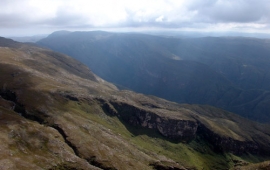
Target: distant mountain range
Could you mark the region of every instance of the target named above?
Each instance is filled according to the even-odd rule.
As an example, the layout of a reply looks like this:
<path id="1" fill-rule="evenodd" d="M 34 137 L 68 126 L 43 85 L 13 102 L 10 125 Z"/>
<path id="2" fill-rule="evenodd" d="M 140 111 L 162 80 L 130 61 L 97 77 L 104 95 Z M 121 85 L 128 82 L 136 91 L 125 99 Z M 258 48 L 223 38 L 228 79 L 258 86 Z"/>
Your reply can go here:
<path id="1" fill-rule="evenodd" d="M 270 34 L 266 33 L 256 33 L 238 32 L 212 32 L 214 31 L 208 32 L 189 31 L 175 31 L 171 30 L 167 31 L 165 30 L 161 31 L 155 30 L 157 31 L 151 30 L 153 31 L 149 31 L 139 32 L 142 33 L 153 35 L 169 37 L 187 38 L 191 38 L 208 37 L 245 37 L 260 38 L 264 39 L 266 38 L 270 38 Z"/>
<path id="2" fill-rule="evenodd" d="M 28 36 L 24 36 L 10 37 L 12 40 L 19 42 L 27 42 L 34 43 L 48 36 L 49 35 L 43 34 L 45 35 L 40 35 Z"/>
<path id="3" fill-rule="evenodd" d="M 234 37 L 219 37 L 188 38 L 162 37 L 143 34 L 125 33 L 112 33 L 99 31 L 87 32 L 73 32 L 61 31 L 56 32 L 37 42 L 38 45 L 69 55 L 87 65 L 97 75 L 123 89 L 130 89 L 142 93 L 156 96 L 180 103 L 201 104 L 206 104 L 225 109 L 236 113 L 253 120 L 264 122 L 270 122 L 270 68 L 270 39 L 265 39 Z"/>
<path id="4" fill-rule="evenodd" d="M 270 129 L 269 124 L 263 124 L 254 122 L 227 111 L 210 106 L 202 105 L 179 104 L 152 96 L 147 96 L 126 90 L 119 90 L 112 84 L 105 81 L 93 73 L 87 66 L 68 56 L 30 44 L 21 43 L 0 37 L 0 140 L 0 169 L 22 170 L 27 169 L 40 169 L 57 170 L 61 169 L 76 170 L 143 170 L 158 170 L 162 169 L 183 170 L 218 169 L 231 169 L 235 170 L 253 168 L 269 168 L 269 162 L 253 163 L 268 160 L 270 156 Z M 171 82 L 187 83 L 191 86 L 189 78 L 193 81 L 200 82 L 206 78 L 225 87 L 233 87 L 230 81 L 220 75 L 205 64 L 193 61 L 182 61 L 175 57 L 159 56 L 160 53 L 153 53 L 148 61 L 154 64 L 146 64 L 147 58 L 128 56 L 134 53 L 144 55 L 144 50 L 137 50 L 124 53 L 123 58 L 120 52 L 124 51 L 132 44 L 126 43 L 125 47 L 115 49 L 102 47 L 120 59 L 111 64 L 124 64 L 127 68 L 121 68 L 110 75 L 117 77 L 115 74 L 125 69 L 127 73 L 135 73 L 134 77 L 146 74 L 141 81 L 152 82 L 159 80 L 165 86 L 173 87 L 189 86 L 180 84 L 175 85 Z M 98 33 L 93 42 L 111 34 L 105 33 Z M 144 43 L 133 43 L 132 45 L 142 48 Z M 108 67 L 112 60 L 108 60 L 101 62 Z M 99 55 L 105 59 L 110 58 L 103 55 Z M 173 68 L 167 72 L 167 68 Z M 99 50 L 97 52 L 108 52 Z M 95 60 L 97 65 L 99 60 Z M 134 60 L 130 61 L 129 57 Z M 121 76 L 125 76 L 123 72 Z"/>

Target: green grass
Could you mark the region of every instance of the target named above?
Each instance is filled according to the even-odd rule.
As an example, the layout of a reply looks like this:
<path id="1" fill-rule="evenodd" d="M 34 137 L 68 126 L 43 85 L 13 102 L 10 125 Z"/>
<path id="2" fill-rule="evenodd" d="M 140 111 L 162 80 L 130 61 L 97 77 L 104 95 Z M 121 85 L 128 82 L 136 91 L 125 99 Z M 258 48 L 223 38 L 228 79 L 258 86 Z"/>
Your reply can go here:
<path id="1" fill-rule="evenodd" d="M 31 48 L 37 53 L 32 53 L 29 57 L 26 46 L 23 50 L 17 50 L 17 52 L 10 50 L 0 51 L 3 59 L 6 63 L 0 64 L 0 72 L 1 78 L 0 87 L 15 91 L 19 102 L 33 115 L 45 120 L 47 126 L 57 125 L 63 129 L 67 135 L 68 140 L 77 147 L 82 157 L 90 158 L 95 157 L 101 163 L 109 167 L 116 167 L 119 169 L 130 169 L 130 167 L 144 167 L 142 169 L 150 169 L 149 164 L 161 160 L 162 164 L 167 165 L 174 161 L 186 167 L 201 169 L 228 169 L 234 166 L 234 160 L 252 162 L 259 162 L 265 160 L 266 158 L 250 155 L 237 156 L 227 153 L 217 153 L 213 151 L 211 145 L 197 136 L 196 139 L 189 143 L 181 143 L 169 140 L 162 136 L 158 131 L 130 125 L 118 117 L 107 114 L 102 108 L 102 102 L 95 100 L 94 97 L 104 98 L 110 101 L 110 97 L 129 105 L 143 109 L 148 109 L 165 117 L 177 119 L 180 112 L 181 118 L 197 120 L 220 136 L 226 136 L 240 140 L 256 138 L 266 146 L 268 146 L 269 137 L 267 134 L 269 128 L 254 124 L 234 115 L 216 108 L 203 106 L 183 105 L 179 105 L 160 99 L 153 99 L 127 91 L 122 92 L 116 91 L 109 85 L 105 83 L 96 82 L 86 68 L 82 70 L 76 61 L 71 66 L 69 62 L 62 62 L 67 58 L 63 56 L 54 56 L 54 52 L 37 52 L 41 49 L 37 49 Z M 65 148 L 61 150 L 62 146 L 54 145 L 56 140 L 64 145 L 64 139 L 55 137 L 60 134 L 56 131 L 51 129 L 29 121 L 30 123 L 24 127 L 19 122 L 15 122 L 19 126 L 13 127 L 21 137 L 16 136 L 6 141 L 12 141 L 10 147 L 18 157 L 23 158 L 24 162 L 36 164 L 51 156 L 51 145 L 57 151 L 66 151 L 73 155 L 72 149 L 65 144 Z M 59 160 L 65 157 L 55 155 L 42 164 L 45 166 L 48 162 L 58 160 L 54 163 L 65 163 Z M 20 150 L 20 147 L 25 148 L 30 154 L 26 158 L 26 154 Z M 1 129 L 5 131 L 4 136 L 8 133 L 6 125 L 2 124 Z M 80 101 L 73 101 L 68 99 L 67 95 L 78 99 Z M 33 154 L 44 157 L 41 159 L 34 159 Z M 4 122 L 11 121 L 6 118 Z M 18 116 L 18 120 L 24 119 Z M 62 168 L 60 164 L 57 168 Z M 153 106 L 159 106 L 154 109 Z M 85 77 L 90 79 L 82 79 Z M 111 97 L 113 93 L 115 97 Z"/>
<path id="2" fill-rule="evenodd" d="M 233 167 L 233 160 L 238 159 L 244 161 L 252 162 L 256 162 L 257 156 L 251 157 L 252 156 L 237 157 L 233 155 L 226 153 L 217 153 L 213 151 L 208 143 L 198 137 L 190 143 L 178 143 L 173 141 L 169 141 L 164 138 L 161 134 L 154 130 L 138 127 L 131 126 L 125 123 L 118 118 L 114 116 L 109 116 L 104 113 L 102 109 L 94 100 L 92 104 L 81 102 L 68 102 L 66 107 L 68 107 L 77 114 L 93 121 L 103 126 L 111 131 L 116 134 L 120 134 L 125 140 L 130 142 L 143 152 L 157 159 L 163 155 L 164 156 L 177 162 L 185 167 L 194 167 L 198 169 L 228 169 Z"/>

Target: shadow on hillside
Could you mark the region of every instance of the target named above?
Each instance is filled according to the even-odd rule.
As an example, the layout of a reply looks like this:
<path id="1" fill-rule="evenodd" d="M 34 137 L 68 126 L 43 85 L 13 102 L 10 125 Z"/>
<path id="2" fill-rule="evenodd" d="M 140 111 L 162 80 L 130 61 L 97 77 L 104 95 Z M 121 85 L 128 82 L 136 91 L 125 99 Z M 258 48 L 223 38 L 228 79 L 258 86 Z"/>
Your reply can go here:
<path id="1" fill-rule="evenodd" d="M 173 139 L 168 138 L 164 136 L 155 128 L 151 129 L 144 127 L 143 127 L 139 125 L 133 125 L 124 117 L 122 117 L 116 114 L 106 103 L 103 103 L 104 101 L 99 101 L 102 102 L 103 104 L 101 105 L 104 113 L 108 116 L 113 117 L 118 117 L 119 120 L 125 127 L 134 137 L 138 136 L 145 135 L 152 138 L 157 138 L 159 139 L 168 141 L 174 143 L 184 142 L 185 141 L 181 141 Z"/>

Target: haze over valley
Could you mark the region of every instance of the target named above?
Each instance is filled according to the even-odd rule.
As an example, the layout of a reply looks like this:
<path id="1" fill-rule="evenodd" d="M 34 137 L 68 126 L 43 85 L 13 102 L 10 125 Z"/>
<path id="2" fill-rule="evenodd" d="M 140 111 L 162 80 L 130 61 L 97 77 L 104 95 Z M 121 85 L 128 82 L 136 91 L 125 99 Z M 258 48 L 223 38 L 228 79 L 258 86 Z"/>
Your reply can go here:
<path id="1" fill-rule="evenodd" d="M 0 5 L 0 153 L 0 169 L 7 170 L 147 170 L 265 170 L 270 169 L 270 28 L 270 7 L 268 0 L 248 1 L 209 0 L 205 1 L 193 0 L 150 0 L 144 1 L 116 0 L 64 0 L 1 0 Z"/>
<path id="2" fill-rule="evenodd" d="M 270 64 L 270 60 L 269 56 L 270 52 L 269 40 L 265 39 L 234 37 L 177 38 L 164 37 L 141 34 L 127 33 L 112 33 L 99 31 L 89 32 L 63 32 L 56 32 L 41 40 L 37 44 L 71 56 L 89 66 L 97 75 L 106 80 L 115 84 L 121 89 L 128 89 L 145 94 L 158 96 L 166 99 L 180 103 L 201 104 L 206 104 L 218 107 L 234 112 L 250 119 L 263 122 L 267 122 L 270 120 L 268 115 L 269 109 L 269 98 L 270 76 L 269 72 Z"/>

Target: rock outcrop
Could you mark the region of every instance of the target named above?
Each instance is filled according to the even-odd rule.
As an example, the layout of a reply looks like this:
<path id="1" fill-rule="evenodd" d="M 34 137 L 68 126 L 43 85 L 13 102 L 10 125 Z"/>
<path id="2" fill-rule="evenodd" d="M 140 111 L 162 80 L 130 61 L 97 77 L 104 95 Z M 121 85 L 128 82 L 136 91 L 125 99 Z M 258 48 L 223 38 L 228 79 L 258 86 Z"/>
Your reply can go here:
<path id="1" fill-rule="evenodd" d="M 245 153 L 260 154 L 265 154 L 265 151 L 261 150 L 259 144 L 254 141 L 242 141 L 234 139 L 230 137 L 221 136 L 220 134 L 217 134 L 212 130 L 208 128 L 204 125 L 203 124 L 199 124 L 198 131 L 197 130 L 196 134 L 202 137 L 207 141 L 210 143 L 214 150 L 218 151 L 219 152 L 229 152 L 233 153 L 237 155 L 241 155 Z"/>
<path id="2" fill-rule="evenodd" d="M 253 140 L 241 140 L 230 137 L 217 133 L 212 129 L 206 126 L 199 118 L 195 119 L 181 119 L 173 117 L 168 116 L 160 115 L 154 111 L 148 110 L 142 107 L 135 106 L 124 102 L 110 101 L 106 101 L 102 99 L 98 99 L 102 104 L 104 111 L 110 114 L 118 117 L 127 123 L 135 127 L 145 128 L 153 130 L 159 132 L 163 136 L 169 140 L 177 142 L 190 142 L 198 136 L 202 138 L 210 144 L 215 151 L 220 152 L 229 152 L 233 153 L 237 155 L 241 155 L 247 153 L 267 155 L 270 150 L 269 146 L 266 148 Z M 181 112 L 178 113 L 181 114 Z"/>
<path id="3" fill-rule="evenodd" d="M 195 138 L 196 133 L 198 125 L 196 121 L 192 120 L 187 120 L 175 119 L 168 117 L 161 116 L 152 111 L 140 108 L 130 105 L 126 103 L 116 102 L 111 101 L 110 104 L 115 108 L 113 108 L 106 103 L 105 104 L 106 111 L 107 111 L 114 114 L 125 121 L 134 126 L 139 126 L 145 128 L 152 129 L 159 132 L 161 134 L 165 137 L 171 140 L 185 142 L 189 141 Z"/>

